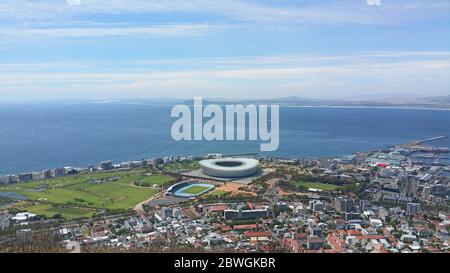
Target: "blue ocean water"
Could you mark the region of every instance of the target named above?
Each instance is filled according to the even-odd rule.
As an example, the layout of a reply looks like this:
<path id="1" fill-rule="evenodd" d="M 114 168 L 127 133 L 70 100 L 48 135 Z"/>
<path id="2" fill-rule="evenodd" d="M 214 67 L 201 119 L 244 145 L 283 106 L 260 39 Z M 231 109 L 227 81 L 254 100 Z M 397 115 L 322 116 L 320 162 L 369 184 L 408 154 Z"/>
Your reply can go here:
<path id="1" fill-rule="evenodd" d="M 170 117 L 171 106 L 164 105 L 109 103 L 24 103 L 22 104 L 0 104 L 0 174 L 17 173 L 27 171 L 33 171 L 62 166 L 85 166 L 109 159 L 115 162 L 169 155 L 202 155 L 208 153 L 259 153 L 259 142 L 249 141 L 193 142 L 177 142 L 171 139 L 170 129 L 174 119 Z M 297 157 L 336 156 L 347 155 L 354 152 L 387 147 L 390 145 L 442 135 L 450 136 L 450 111 L 373 108 L 342 108 L 298 107 L 286 108 L 282 107 L 280 111 L 280 145 L 277 151 L 261 155 Z M 432 143 L 438 146 L 450 147 L 450 140 L 448 138 Z"/>

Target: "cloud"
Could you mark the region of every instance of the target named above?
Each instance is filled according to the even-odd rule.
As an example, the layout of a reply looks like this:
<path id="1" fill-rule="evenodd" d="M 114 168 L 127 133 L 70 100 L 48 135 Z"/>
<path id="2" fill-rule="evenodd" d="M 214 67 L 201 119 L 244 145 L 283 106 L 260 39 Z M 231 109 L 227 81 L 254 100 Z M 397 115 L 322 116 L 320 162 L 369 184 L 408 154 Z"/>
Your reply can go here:
<path id="1" fill-rule="evenodd" d="M 368 5 L 370 6 L 374 6 L 374 5 L 378 6 L 382 4 L 382 1 L 380 0 L 366 0 Z"/>
<path id="2" fill-rule="evenodd" d="M 0 36 L 7 36 L 31 38 L 50 38 L 73 37 L 84 37 L 107 36 L 140 36 L 163 37 L 183 37 L 198 36 L 214 27 L 217 28 L 218 26 L 203 25 L 199 24 L 193 25 L 164 25 L 135 27 L 95 27 L 73 28 L 4 28 L 0 29 Z"/>
<path id="3" fill-rule="evenodd" d="M 77 6 L 81 5 L 81 0 L 66 0 L 67 4 L 70 6 Z"/>
<path id="4" fill-rule="evenodd" d="M 383 9 L 368 9 L 363 0 L 353 1 L 304 1 L 292 2 L 288 5 L 280 5 L 276 2 L 257 1 L 217 0 L 212 1 L 198 0 L 166 0 L 162 1 L 150 0 L 83 0 L 80 5 L 74 5 L 78 0 L 70 0 L 71 6 L 64 1 L 43 0 L 39 1 L 23 0 L 1 0 L 0 5 L 0 18 L 13 21 L 15 20 L 35 23 L 44 22 L 53 22 L 74 20 L 95 15 L 108 14 L 114 16 L 120 15 L 149 14 L 171 15 L 176 14 L 211 15 L 221 22 L 226 21 L 236 23 L 240 22 L 290 24 L 294 23 L 331 24 L 395 24 L 401 22 L 407 22 L 426 17 L 433 18 L 440 15 L 446 15 L 450 9 L 450 3 L 445 0 L 422 1 L 416 0 L 405 1 L 401 0 L 392 0 L 383 4 Z M 367 5 L 380 5 L 382 0 L 367 0 Z"/>
<path id="5" fill-rule="evenodd" d="M 416 92 L 424 92 L 436 94 L 447 92 L 450 81 L 448 77 L 450 66 L 450 52 L 371 52 L 349 55 L 299 55 L 269 56 L 245 58 L 222 58 L 179 60 L 180 69 L 168 71 L 157 70 L 164 61 L 173 64 L 178 60 L 157 60 L 139 63 L 129 61 L 126 66 L 130 72 L 103 70 L 123 64 L 103 63 L 98 64 L 87 62 L 84 67 L 86 73 L 80 73 L 77 67 L 84 63 L 41 64 L 0 64 L 0 97 L 9 98 L 25 94 L 31 98 L 37 94 L 44 98 L 127 98 L 145 98 L 158 96 L 187 97 L 195 95 L 242 98 L 283 96 L 294 95 L 309 95 L 313 97 L 330 97 L 369 96 L 386 92 L 397 94 L 412 94 Z M 189 63 L 196 63 L 202 67 L 189 67 Z M 71 65 L 77 66 L 70 72 Z M 34 69 L 28 68 L 33 65 L 38 66 Z"/>

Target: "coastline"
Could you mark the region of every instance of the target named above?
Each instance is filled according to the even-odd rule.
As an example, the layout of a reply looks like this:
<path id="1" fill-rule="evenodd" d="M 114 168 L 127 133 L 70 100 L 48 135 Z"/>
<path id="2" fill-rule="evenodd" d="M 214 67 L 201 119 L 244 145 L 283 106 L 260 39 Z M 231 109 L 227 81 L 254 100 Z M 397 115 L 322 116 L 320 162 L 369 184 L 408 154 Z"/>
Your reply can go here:
<path id="1" fill-rule="evenodd" d="M 391 147 L 400 146 L 415 144 L 422 144 L 425 142 L 432 142 L 438 139 L 430 138 L 423 140 L 414 140 L 404 143 L 392 144 L 386 147 L 382 148 L 375 148 L 362 151 L 356 151 L 349 153 L 333 156 L 334 155 L 324 156 L 278 156 L 262 155 L 256 154 L 256 158 L 265 158 L 270 157 L 282 159 L 302 159 L 323 160 L 327 160 L 347 157 L 348 156 L 364 153 L 373 153 L 378 151 L 387 149 Z M 87 170 L 91 167 L 98 165 L 99 162 L 83 166 L 66 166 L 62 168 L 69 168 L 81 171 Z M 153 161 L 158 159 L 162 159 L 171 156 L 167 155 L 163 157 L 150 157 L 146 159 L 136 160 L 138 159 L 131 159 L 123 162 L 120 164 L 141 161 Z M 189 158 L 189 157 L 193 158 L 204 157 L 201 155 L 194 155 L 178 155 L 178 157 Z M 12 175 L 18 175 L 19 173 L 10 173 L 6 174 L 0 174 L 0 178 Z M 20 172 L 23 173 L 38 173 L 46 170 L 36 170 L 32 171 Z M 449 136 L 438 136 L 439 140 Z M 52 169 L 57 168 L 54 166 L 47 169 Z M 238 156 L 237 154 L 232 156 Z M 429 146 L 428 144 L 424 146 Z"/>
<path id="2" fill-rule="evenodd" d="M 328 108 L 351 109 L 388 109 L 411 110 L 427 110 L 450 111 L 450 104 L 419 104 L 415 105 L 407 104 L 391 104 L 369 105 L 362 103 L 353 103 L 349 102 L 341 104 L 337 103 L 327 103 L 321 104 L 320 102 L 316 103 L 298 103 L 278 102 L 275 100 L 256 100 L 252 103 L 251 100 L 239 101 L 209 101 L 206 97 L 203 101 L 214 103 L 223 106 L 230 104 L 239 104 L 246 105 L 253 104 L 257 105 L 262 104 L 276 104 L 284 108 Z M 170 102 L 165 101 L 161 102 L 151 100 L 128 100 L 112 99 L 110 100 L 73 100 L 49 101 L 45 100 L 39 101 L 40 100 L 8 101 L 0 101 L 0 105 L 35 104 L 56 104 L 60 103 L 69 104 L 105 104 L 128 105 L 155 106 L 166 106 L 171 107 L 177 104 L 181 103 L 190 105 L 190 100 L 174 99 L 174 101 Z"/>
<path id="3" fill-rule="evenodd" d="M 399 106 L 358 106 L 346 105 L 340 106 L 336 105 L 280 105 L 280 107 L 285 108 L 328 108 L 349 109 L 384 109 L 405 110 L 425 110 L 434 111 L 432 110 L 441 111 L 450 111 L 450 108 L 445 108 L 423 107 L 417 107 L 407 106 L 403 107 Z"/>

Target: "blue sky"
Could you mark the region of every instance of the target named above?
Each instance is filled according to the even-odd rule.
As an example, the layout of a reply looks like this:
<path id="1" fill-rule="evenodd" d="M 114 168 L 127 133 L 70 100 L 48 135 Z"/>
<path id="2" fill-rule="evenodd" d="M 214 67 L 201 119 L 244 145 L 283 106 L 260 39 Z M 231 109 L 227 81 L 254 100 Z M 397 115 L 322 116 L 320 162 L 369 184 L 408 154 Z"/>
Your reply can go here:
<path id="1" fill-rule="evenodd" d="M 76 98 L 85 99 L 116 99 L 166 97 L 189 98 L 193 96 L 239 98 L 269 98 L 287 96 L 299 96 L 311 98 L 370 99 L 393 97 L 418 97 L 450 94 L 450 0 L 347 0 L 343 1 L 291 0 L 191 0 L 9 0 L 1 0 L 0 5 L 0 100 L 31 100 Z"/>

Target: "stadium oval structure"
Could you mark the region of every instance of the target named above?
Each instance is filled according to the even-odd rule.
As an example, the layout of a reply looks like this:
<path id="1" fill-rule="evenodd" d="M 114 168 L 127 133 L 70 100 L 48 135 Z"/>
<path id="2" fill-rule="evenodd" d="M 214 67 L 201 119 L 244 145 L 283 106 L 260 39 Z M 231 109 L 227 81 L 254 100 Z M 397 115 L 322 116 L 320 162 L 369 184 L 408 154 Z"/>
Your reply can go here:
<path id="1" fill-rule="evenodd" d="M 257 173 L 259 161 L 254 159 L 242 158 L 224 158 L 222 159 L 215 159 L 203 160 L 199 162 L 203 173 L 210 176 L 224 178 L 234 178 L 247 177 Z"/>

